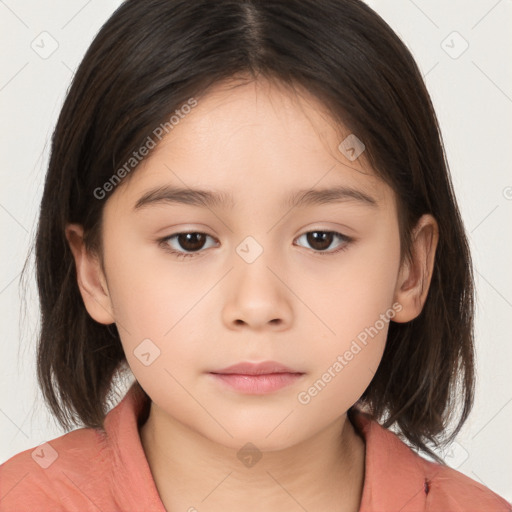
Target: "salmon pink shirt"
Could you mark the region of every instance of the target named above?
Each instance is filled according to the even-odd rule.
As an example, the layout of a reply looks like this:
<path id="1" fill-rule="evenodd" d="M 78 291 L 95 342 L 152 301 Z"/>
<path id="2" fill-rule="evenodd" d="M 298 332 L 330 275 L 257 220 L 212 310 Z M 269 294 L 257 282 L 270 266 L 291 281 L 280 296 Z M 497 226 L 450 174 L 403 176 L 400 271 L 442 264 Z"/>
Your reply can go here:
<path id="1" fill-rule="evenodd" d="M 106 415 L 104 429 L 81 428 L 14 456 L 0 466 L 0 512 L 48 512 L 52 511 L 87 512 L 165 512 L 144 453 L 139 434 L 140 415 L 147 399 L 135 382 L 120 402 Z M 354 416 L 354 426 L 365 440 L 365 477 L 360 512 L 511 512 L 512 508 L 509 503 L 481 484 L 453 469 L 426 460 L 413 451 L 392 432 L 382 427 L 365 413 L 357 412 Z M 202 509 L 199 502 L 196 509 Z"/>

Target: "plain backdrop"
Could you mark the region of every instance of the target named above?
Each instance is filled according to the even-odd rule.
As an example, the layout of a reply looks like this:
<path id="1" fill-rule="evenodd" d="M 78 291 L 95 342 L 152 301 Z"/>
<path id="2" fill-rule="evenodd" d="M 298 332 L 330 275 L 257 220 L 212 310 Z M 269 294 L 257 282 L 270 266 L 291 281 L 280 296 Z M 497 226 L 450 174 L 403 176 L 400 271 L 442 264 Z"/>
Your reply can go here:
<path id="1" fill-rule="evenodd" d="M 411 50 L 423 73 L 441 124 L 456 193 L 470 240 L 475 266 L 477 293 L 476 339 L 478 380 L 475 408 L 454 444 L 443 454 L 451 466 L 484 484 L 508 500 L 512 500 L 512 448 L 510 429 L 512 422 L 512 345 L 510 331 L 512 307 L 512 245 L 511 241 L 512 199 L 511 147 L 512 143 L 512 0 L 445 1 L 439 0 L 368 0 L 369 4 L 387 21 Z M 34 237 L 52 130 L 74 71 L 99 28 L 121 2 L 112 0 L 55 0 L 48 2 L 30 0 L 0 0 L 1 67 L 0 72 L 0 315 L 0 397 L 0 463 L 21 451 L 29 449 L 63 434 L 45 408 L 35 378 L 35 350 L 39 315 L 32 260 L 25 295 L 21 293 L 20 274 Z M 26 314 L 22 314 L 23 296 L 26 303 Z"/>

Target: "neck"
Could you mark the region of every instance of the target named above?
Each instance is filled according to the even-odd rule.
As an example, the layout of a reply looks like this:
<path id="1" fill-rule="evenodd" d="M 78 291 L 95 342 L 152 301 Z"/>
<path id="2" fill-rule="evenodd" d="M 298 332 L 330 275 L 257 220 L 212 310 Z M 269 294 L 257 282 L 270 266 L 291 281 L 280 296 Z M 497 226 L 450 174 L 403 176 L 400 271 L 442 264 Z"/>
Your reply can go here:
<path id="1" fill-rule="evenodd" d="M 147 420 L 140 428 L 141 441 L 161 499 L 167 511 L 182 510 L 226 511 L 239 509 L 248 511 L 265 510 L 269 512 L 280 510 L 313 510 L 353 512 L 358 512 L 364 481 L 364 464 L 365 450 L 364 443 L 345 414 L 325 429 L 300 443 L 282 450 L 262 452 L 259 460 L 250 452 L 226 447 L 207 438 L 159 410 L 155 404 L 151 404 L 150 414 Z"/>

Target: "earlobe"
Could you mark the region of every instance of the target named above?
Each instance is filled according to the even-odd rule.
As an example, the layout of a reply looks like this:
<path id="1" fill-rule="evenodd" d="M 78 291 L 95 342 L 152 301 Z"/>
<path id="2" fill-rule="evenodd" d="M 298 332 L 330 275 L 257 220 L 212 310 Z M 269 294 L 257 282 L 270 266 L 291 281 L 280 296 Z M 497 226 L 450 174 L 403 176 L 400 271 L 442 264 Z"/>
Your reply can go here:
<path id="1" fill-rule="evenodd" d="M 435 254 L 439 237 L 438 223 L 431 214 L 425 214 L 419 220 L 412 233 L 412 258 L 404 262 L 400 270 L 397 281 L 394 300 L 402 305 L 401 311 L 397 313 L 393 319 L 396 322 L 404 323 L 414 319 L 421 313 L 427 297 L 434 268 Z"/>
<path id="2" fill-rule="evenodd" d="M 87 251 L 83 239 L 83 227 L 78 224 L 67 224 L 65 234 L 74 258 L 76 269 L 78 286 L 85 306 L 88 312 L 93 319 L 98 322 L 107 325 L 115 322 L 112 305 L 105 277 L 102 270 L 98 256 Z"/>

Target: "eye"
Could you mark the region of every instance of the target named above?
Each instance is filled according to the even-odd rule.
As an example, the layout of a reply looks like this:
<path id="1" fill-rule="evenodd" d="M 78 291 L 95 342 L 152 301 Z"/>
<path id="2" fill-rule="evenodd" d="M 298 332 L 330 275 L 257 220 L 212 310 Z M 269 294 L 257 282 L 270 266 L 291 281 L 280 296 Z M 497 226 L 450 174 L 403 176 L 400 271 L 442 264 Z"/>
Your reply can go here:
<path id="1" fill-rule="evenodd" d="M 201 250 L 204 246 L 206 238 L 213 238 L 206 234 L 199 232 L 184 232 L 175 234 L 160 240 L 160 244 L 164 249 L 180 258 L 191 257 L 195 256 L 195 253 Z M 170 241 L 175 242 L 175 246 L 179 246 L 178 250 L 174 249 Z M 183 252 L 179 247 L 180 247 L 186 251 L 191 251 L 191 253 Z"/>
<path id="2" fill-rule="evenodd" d="M 166 251 L 180 258 L 192 257 L 200 255 L 201 250 L 205 248 L 205 241 L 209 238 L 213 240 L 213 237 L 201 232 L 184 232 L 173 234 L 158 241 L 160 246 Z M 314 230 L 305 233 L 297 238 L 297 240 L 306 236 L 307 243 L 311 245 L 313 250 L 320 255 L 331 255 L 346 249 L 353 239 L 337 232 L 330 231 Z M 342 242 L 337 249 L 326 251 L 337 237 Z"/>
<path id="3" fill-rule="evenodd" d="M 315 230 L 305 233 L 296 239 L 298 240 L 304 236 L 306 240 L 318 254 L 323 255 L 333 254 L 346 249 L 352 240 L 353 239 L 337 232 L 329 231 Z M 340 239 L 343 242 L 337 249 L 328 251 L 324 250 L 329 247 L 336 238 Z"/>

